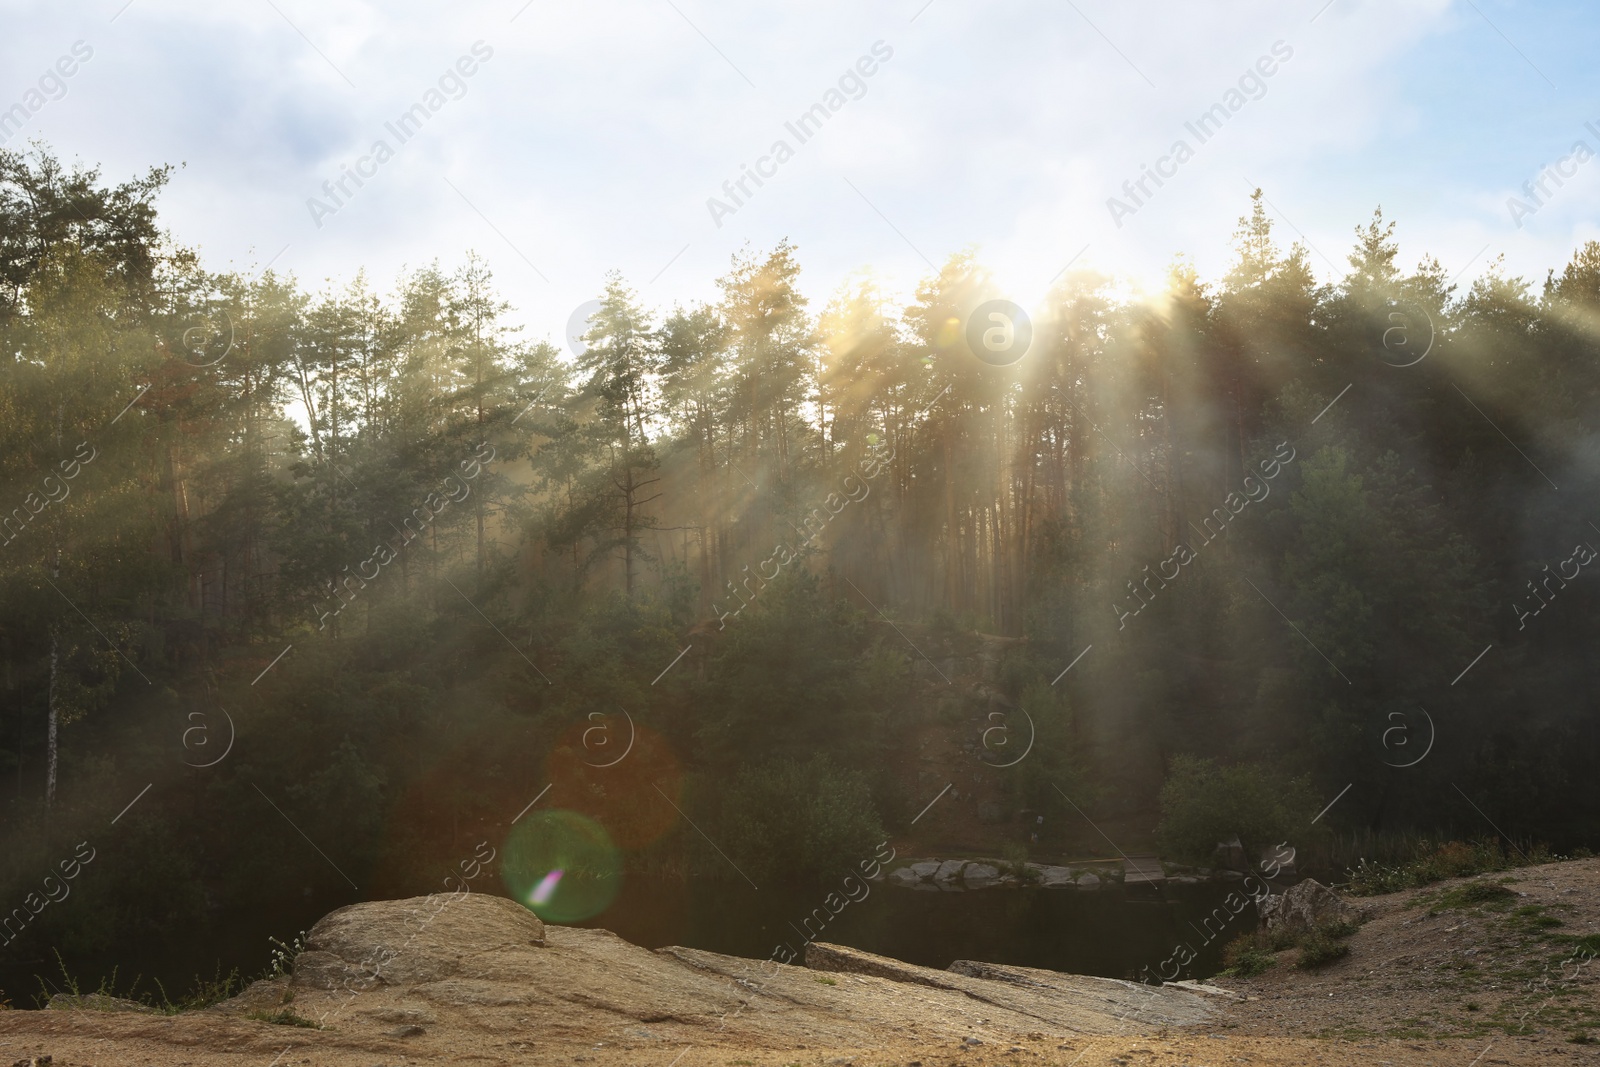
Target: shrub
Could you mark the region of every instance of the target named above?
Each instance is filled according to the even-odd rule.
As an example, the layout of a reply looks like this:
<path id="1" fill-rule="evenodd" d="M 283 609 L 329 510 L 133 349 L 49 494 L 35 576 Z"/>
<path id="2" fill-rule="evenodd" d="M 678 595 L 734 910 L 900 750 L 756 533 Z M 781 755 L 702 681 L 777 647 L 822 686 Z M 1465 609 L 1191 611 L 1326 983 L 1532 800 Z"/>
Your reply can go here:
<path id="1" fill-rule="evenodd" d="M 1325 930 L 1320 929 L 1301 939 L 1300 954 L 1296 965 L 1303 969 L 1312 969 L 1324 966 L 1348 955 L 1350 950 L 1348 944 L 1328 934 Z"/>
<path id="2" fill-rule="evenodd" d="M 1344 920 L 1338 920 L 1324 925 L 1320 928 L 1326 935 L 1335 939 L 1344 939 L 1353 935 L 1359 927 L 1359 922 Z"/>
<path id="3" fill-rule="evenodd" d="M 1315 798 L 1306 779 L 1292 779 L 1260 764 L 1219 765 L 1210 760 L 1181 756 L 1174 758 L 1160 797 L 1162 815 L 1156 836 L 1165 853 L 1184 859 L 1203 862 L 1210 858 L 1218 842 L 1238 835 L 1249 856 L 1283 839 L 1305 824 L 1306 812 L 1315 810 Z"/>
<path id="4" fill-rule="evenodd" d="M 726 849 L 737 865 L 758 882 L 781 872 L 787 877 L 824 881 L 859 873 L 859 863 L 873 859 L 878 845 L 887 837 L 873 803 L 869 787 L 861 774 L 840 768 L 825 758 L 817 757 L 805 763 L 783 761 L 745 770 L 738 775 L 723 802 Z"/>
<path id="5" fill-rule="evenodd" d="M 1354 895 L 1378 895 L 1429 885 L 1445 879 L 1493 872 L 1553 861 L 1554 857 L 1546 847 L 1535 845 L 1526 850 L 1507 851 L 1497 839 L 1488 839 L 1469 842 L 1453 841 L 1434 846 L 1421 842 L 1415 857 L 1408 861 L 1387 865 L 1361 858 L 1356 866 L 1347 870 L 1349 877 L 1348 889 Z"/>
<path id="6" fill-rule="evenodd" d="M 1224 950 L 1224 974 L 1236 977 L 1247 978 L 1261 974 L 1276 963 L 1276 956 L 1267 948 L 1262 945 L 1259 936 L 1255 934 L 1245 934 L 1229 943 Z"/>

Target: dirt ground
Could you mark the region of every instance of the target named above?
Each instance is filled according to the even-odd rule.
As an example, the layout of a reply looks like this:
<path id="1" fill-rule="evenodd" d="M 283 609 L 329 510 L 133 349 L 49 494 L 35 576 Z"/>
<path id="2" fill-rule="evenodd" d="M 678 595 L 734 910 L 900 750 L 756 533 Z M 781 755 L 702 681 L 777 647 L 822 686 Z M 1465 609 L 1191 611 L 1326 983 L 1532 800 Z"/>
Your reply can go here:
<path id="1" fill-rule="evenodd" d="M 1257 978 L 1219 978 L 1213 984 L 1244 999 L 1016 968 L 986 968 L 967 976 L 864 957 L 863 970 L 784 967 L 683 949 L 648 952 L 605 933 L 549 927 L 500 898 L 421 898 L 344 908 L 319 924 L 293 978 L 258 984 L 236 1001 L 175 1017 L 85 1009 L 0 1012 L 0 1067 L 49 1054 L 53 1066 L 374 1067 L 403 1064 L 763 1065 L 1116 1065 L 1383 1065 L 1600 1064 L 1600 1016 L 1600 959 L 1584 956 L 1586 946 L 1600 947 L 1600 859 L 1531 868 L 1360 901 L 1369 919 L 1348 941 L 1349 956 L 1313 971 L 1299 968 L 1292 948 Z"/>

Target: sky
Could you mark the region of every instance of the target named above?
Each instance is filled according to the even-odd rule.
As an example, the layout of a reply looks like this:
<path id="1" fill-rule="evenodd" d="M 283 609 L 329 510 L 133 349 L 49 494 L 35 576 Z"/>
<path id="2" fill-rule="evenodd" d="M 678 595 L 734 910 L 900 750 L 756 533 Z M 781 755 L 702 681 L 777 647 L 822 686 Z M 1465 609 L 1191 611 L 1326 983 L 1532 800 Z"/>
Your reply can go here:
<path id="1" fill-rule="evenodd" d="M 404 269 L 481 253 L 530 336 L 560 340 L 571 317 L 616 269 L 655 310 L 716 298 L 715 282 L 743 247 L 762 253 L 786 238 L 798 247 L 804 289 L 818 311 L 852 274 L 868 268 L 900 298 L 952 254 L 971 247 L 1017 303 L 1033 308 L 1069 263 L 1154 288 L 1180 253 L 1212 280 L 1227 269 L 1232 235 L 1255 187 L 1262 187 L 1281 241 L 1305 240 L 1320 278 L 1339 278 L 1357 226 L 1378 206 L 1397 223 L 1403 265 L 1434 254 L 1463 286 L 1495 264 L 1538 283 L 1596 231 L 1600 165 L 1573 145 L 1600 152 L 1600 72 L 1585 47 L 1600 38 L 1600 4 L 1503 0 L 1241 0 L 1217 6 L 1131 0 L 856 0 L 761 6 L 708 0 L 419 2 L 100 0 L 71 4 L 0 2 L 0 145 L 17 150 L 36 137 L 62 158 L 99 166 L 106 180 L 122 181 L 158 164 L 181 164 L 158 203 L 165 225 L 213 269 L 292 271 L 308 289 L 345 284 L 360 270 L 384 293 Z M 1565 157 L 1565 176 L 1534 198 L 1522 186 Z"/>

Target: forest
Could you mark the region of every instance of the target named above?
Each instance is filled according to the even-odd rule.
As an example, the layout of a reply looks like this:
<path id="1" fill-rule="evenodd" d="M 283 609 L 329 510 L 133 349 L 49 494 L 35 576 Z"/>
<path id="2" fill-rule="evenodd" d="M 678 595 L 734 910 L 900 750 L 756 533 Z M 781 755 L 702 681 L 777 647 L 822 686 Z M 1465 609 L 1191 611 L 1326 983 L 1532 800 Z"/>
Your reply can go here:
<path id="1" fill-rule="evenodd" d="M 966 324 L 1001 292 L 975 250 L 954 254 L 899 307 L 865 271 L 831 295 L 807 292 L 802 249 L 787 243 L 734 255 L 708 303 L 652 309 L 614 273 L 580 339 L 530 337 L 480 256 L 310 290 L 290 274 L 215 272 L 160 221 L 168 167 L 120 181 L 33 149 L 0 156 L 0 913 L 38 897 L 42 877 L 73 862 L 75 904 L 40 907 L 2 938 L 15 965 L 163 940 L 247 910 L 288 936 L 333 903 L 436 889 L 538 802 L 603 824 L 626 871 L 664 879 L 829 879 L 887 839 L 1065 854 L 1122 842 L 1199 856 L 1229 829 L 1251 840 L 1346 841 L 1499 837 L 1513 847 L 1592 848 L 1600 796 L 1582 787 L 1600 752 L 1596 708 L 1596 405 L 1600 398 L 1600 242 L 1531 281 L 1487 263 L 1464 279 L 1431 258 L 1402 263 L 1396 222 L 1376 209 L 1319 282 L 1315 249 L 1284 241 L 1258 193 L 1242 202 L 1228 271 L 1208 280 L 1177 259 L 1162 293 L 1144 293 L 1087 269 L 1065 272 L 1032 316 L 1027 352 L 1000 367 L 973 355 Z M 916 757 L 930 730 L 980 748 L 996 713 L 1032 726 L 1025 760 L 974 770 L 1005 808 L 986 842 L 942 841 Z M 1249 810 L 1183 824 L 1180 794 L 1219 789 Z M 1042 840 L 1021 832 L 1020 812 L 1046 817 Z"/>

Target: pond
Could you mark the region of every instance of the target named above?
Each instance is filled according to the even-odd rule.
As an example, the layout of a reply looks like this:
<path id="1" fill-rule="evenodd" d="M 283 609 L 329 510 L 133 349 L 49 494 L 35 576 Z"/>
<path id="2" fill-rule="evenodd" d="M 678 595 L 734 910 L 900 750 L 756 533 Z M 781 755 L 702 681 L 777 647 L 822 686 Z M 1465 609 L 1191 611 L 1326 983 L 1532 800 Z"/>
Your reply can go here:
<path id="1" fill-rule="evenodd" d="M 873 882 L 866 897 L 839 905 L 844 894 L 834 897 L 835 916 L 823 904 L 830 888 L 766 887 L 755 891 L 747 883 L 627 883 L 607 914 L 580 925 L 606 927 L 629 941 L 652 948 L 675 944 L 752 958 L 769 959 L 779 944 L 801 953 L 809 930 L 815 938 L 939 969 L 960 958 L 1117 978 L 1134 978 L 1143 967 L 1155 975 L 1183 944 L 1195 954 L 1177 977 L 1208 977 L 1220 970 L 1223 945 L 1253 928 L 1257 917 L 1252 905 L 1233 916 L 1222 903 L 1233 885 L 1213 883 L 1125 889 L 1119 886 L 1091 891 L 1062 888 L 993 888 L 964 891 L 919 891 Z M 1220 922 L 1204 923 L 1218 909 L 1231 920 L 1217 932 Z"/>

